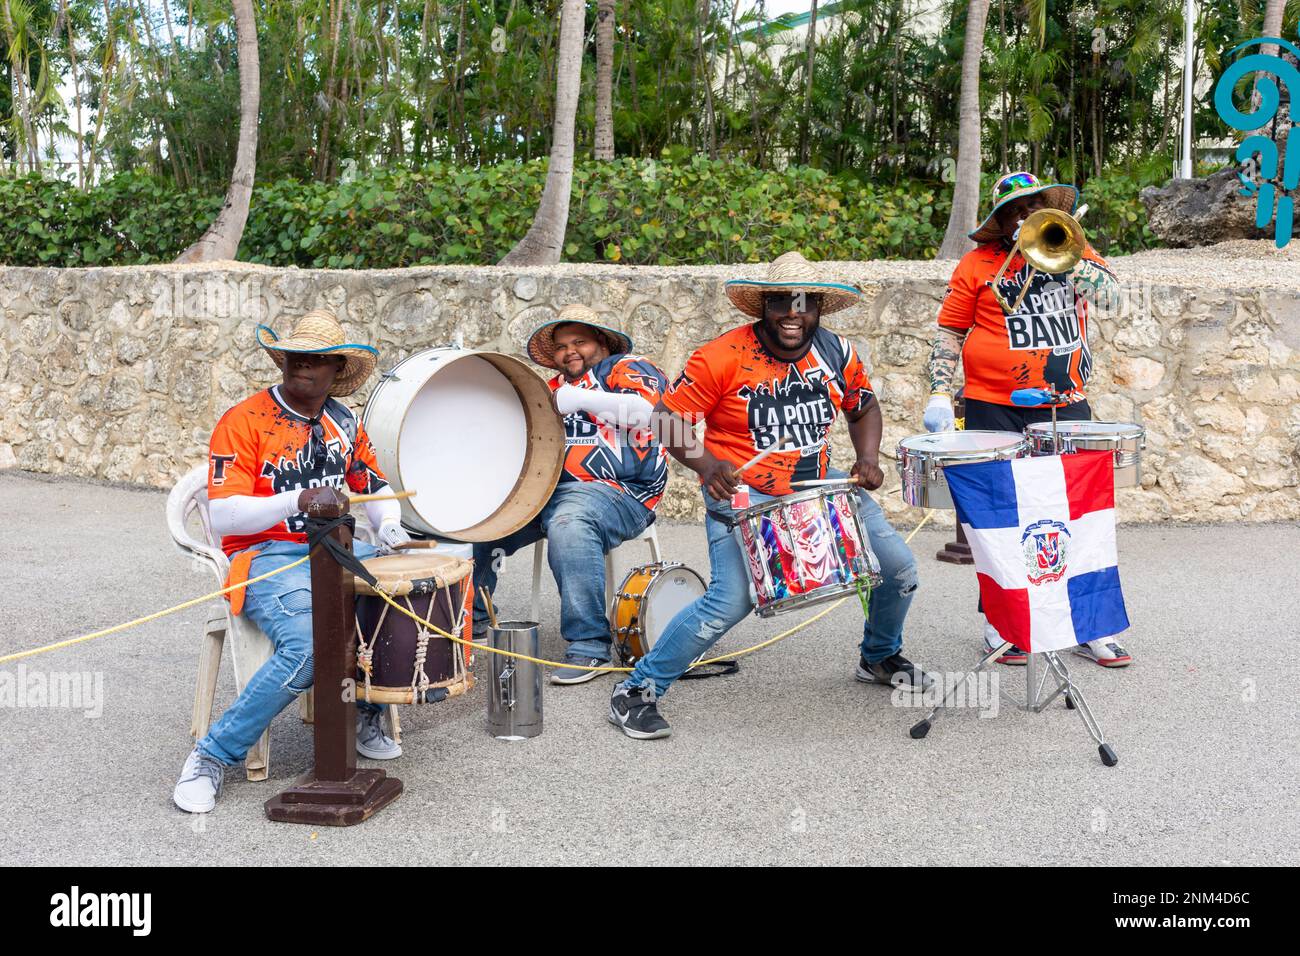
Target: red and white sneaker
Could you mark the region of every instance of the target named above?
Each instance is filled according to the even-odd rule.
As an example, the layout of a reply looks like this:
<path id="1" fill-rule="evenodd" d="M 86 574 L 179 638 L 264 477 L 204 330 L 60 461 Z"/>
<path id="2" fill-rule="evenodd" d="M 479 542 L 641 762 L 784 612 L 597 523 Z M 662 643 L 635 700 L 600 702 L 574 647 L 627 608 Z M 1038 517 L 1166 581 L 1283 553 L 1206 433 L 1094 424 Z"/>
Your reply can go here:
<path id="1" fill-rule="evenodd" d="M 1028 656 L 1026 652 L 1013 645 L 996 659 L 996 663 L 1015 666 L 1022 666 L 1026 664 Z M 986 623 L 984 637 L 985 655 L 1001 645 L 1004 641 L 995 628 L 990 624 Z"/>
<path id="2" fill-rule="evenodd" d="M 1111 638 L 1104 638 L 1078 645 L 1075 649 L 1075 653 L 1091 660 L 1104 667 L 1125 667 L 1132 663 L 1132 658 L 1124 648 Z"/>

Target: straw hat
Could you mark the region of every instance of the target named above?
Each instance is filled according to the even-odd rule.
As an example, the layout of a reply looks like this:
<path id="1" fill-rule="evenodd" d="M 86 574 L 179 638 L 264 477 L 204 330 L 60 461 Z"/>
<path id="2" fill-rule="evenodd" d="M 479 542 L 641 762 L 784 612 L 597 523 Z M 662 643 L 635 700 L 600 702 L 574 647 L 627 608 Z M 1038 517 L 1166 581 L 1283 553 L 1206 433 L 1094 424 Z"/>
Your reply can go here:
<path id="1" fill-rule="evenodd" d="M 345 332 L 335 316 L 326 309 L 315 309 L 300 317 L 288 337 L 282 339 L 268 326 L 259 324 L 256 329 L 257 342 L 265 349 L 279 368 L 284 369 L 284 352 L 331 354 L 343 355 L 347 361 L 329 390 L 329 396 L 340 397 L 354 393 L 373 371 L 377 360 L 377 349 L 371 346 L 346 342 Z"/>
<path id="2" fill-rule="evenodd" d="M 766 280 L 730 280 L 725 285 L 726 295 L 737 309 L 755 318 L 763 318 L 763 295 L 773 293 L 796 293 L 801 291 L 820 295 L 822 301 L 820 313 L 826 315 L 851 306 L 860 299 L 861 291 L 854 285 L 823 281 L 816 267 L 795 250 L 783 254 L 769 264 Z"/>
<path id="3" fill-rule="evenodd" d="M 560 366 L 554 360 L 555 345 L 554 340 L 555 328 L 562 324 L 575 323 L 587 325 L 602 334 L 612 355 L 631 353 L 633 346 L 630 336 L 599 323 L 600 316 L 592 309 L 582 304 L 571 304 L 561 308 L 557 318 L 542 324 L 530 335 L 526 348 L 529 357 L 537 364 L 544 367 L 559 370 Z"/>
<path id="4" fill-rule="evenodd" d="M 999 208 L 1016 199 L 1042 192 L 1047 205 L 1072 214 L 1078 199 L 1078 191 L 1074 186 L 1059 184 L 1044 184 L 1030 172 L 1020 171 L 1004 175 L 995 182 L 991 190 L 992 210 L 979 227 L 967 236 L 977 243 L 987 243 L 1001 238 L 1003 233 L 995 217 Z"/>

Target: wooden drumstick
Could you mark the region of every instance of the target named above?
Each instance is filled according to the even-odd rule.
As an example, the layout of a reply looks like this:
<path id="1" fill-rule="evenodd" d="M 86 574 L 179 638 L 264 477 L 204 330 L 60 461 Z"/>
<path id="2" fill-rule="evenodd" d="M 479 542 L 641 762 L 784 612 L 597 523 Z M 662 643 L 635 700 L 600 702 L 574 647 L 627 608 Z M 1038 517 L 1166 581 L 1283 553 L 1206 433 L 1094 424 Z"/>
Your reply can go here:
<path id="1" fill-rule="evenodd" d="M 349 503 L 353 504 L 380 501 L 408 499 L 416 495 L 417 491 L 412 490 L 387 494 L 372 494 L 352 496 L 349 497 Z"/>
<path id="2" fill-rule="evenodd" d="M 739 475 L 769 455 L 781 450 L 793 442 L 792 436 L 787 436 L 775 445 L 759 453 L 745 463 L 736 468 L 736 474 Z"/>
<path id="3" fill-rule="evenodd" d="M 854 482 L 850 477 L 841 479 L 830 478 L 824 479 L 813 479 L 796 481 L 792 481 L 789 485 L 793 488 L 798 487 L 818 487 L 837 484 Z"/>
<path id="4" fill-rule="evenodd" d="M 497 621 L 490 593 L 487 588 L 484 586 L 480 588 L 480 593 L 483 599 L 485 608 L 491 625 L 494 629 L 497 628 Z"/>

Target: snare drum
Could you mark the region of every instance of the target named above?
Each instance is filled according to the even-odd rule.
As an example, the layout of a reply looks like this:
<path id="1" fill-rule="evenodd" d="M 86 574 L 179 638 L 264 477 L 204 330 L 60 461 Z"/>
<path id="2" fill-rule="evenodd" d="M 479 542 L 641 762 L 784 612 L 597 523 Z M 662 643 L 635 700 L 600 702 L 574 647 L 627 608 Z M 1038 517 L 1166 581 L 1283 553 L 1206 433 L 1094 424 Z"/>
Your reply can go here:
<path id="1" fill-rule="evenodd" d="M 1059 422 L 1056 427 L 1058 443 L 1054 444 L 1051 422 L 1034 423 L 1026 427 L 1025 434 L 1030 443 L 1031 455 L 1038 456 L 1074 453 L 1081 450 L 1101 450 L 1114 452 L 1114 487 L 1135 487 L 1139 485 L 1141 452 L 1145 447 L 1145 431 L 1143 427 L 1133 423 L 1072 420 Z"/>
<path id="2" fill-rule="evenodd" d="M 462 694 L 475 684 L 466 656 L 457 645 L 387 605 L 363 579 L 356 578 L 356 634 L 358 641 L 358 676 L 357 699 L 383 704 L 423 703 Z M 362 563 L 376 577 L 379 588 L 427 624 L 467 639 L 471 631 L 472 562 L 423 550 L 418 553 L 401 553 L 368 559 Z"/>
<path id="3" fill-rule="evenodd" d="M 810 606 L 855 592 L 860 584 L 874 588 L 883 583 L 879 563 L 869 546 L 859 513 L 859 504 L 855 485 L 848 481 L 764 502 L 737 513 L 737 523 L 755 596 L 755 612 L 763 617 Z"/>
<path id="4" fill-rule="evenodd" d="M 897 448 L 897 467 L 900 475 L 902 495 L 908 505 L 930 509 L 954 509 L 949 487 L 943 472 L 943 466 L 1020 458 L 1029 455 L 1029 441 L 1023 434 L 1003 431 L 962 430 L 917 435 L 902 439 Z"/>
<path id="5" fill-rule="evenodd" d="M 629 667 L 653 647 L 664 630 L 678 612 L 702 596 L 706 589 L 703 579 L 694 571 L 679 563 L 657 562 L 633 568 L 624 579 L 613 599 L 609 615 L 614 646 L 623 664 Z"/>

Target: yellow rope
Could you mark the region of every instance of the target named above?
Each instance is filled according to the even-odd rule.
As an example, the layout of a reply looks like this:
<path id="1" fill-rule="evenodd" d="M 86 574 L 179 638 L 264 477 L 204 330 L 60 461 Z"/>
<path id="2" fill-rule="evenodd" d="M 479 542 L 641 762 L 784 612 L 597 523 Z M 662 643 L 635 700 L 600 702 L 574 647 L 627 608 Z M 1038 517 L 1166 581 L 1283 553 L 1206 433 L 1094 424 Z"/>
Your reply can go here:
<path id="1" fill-rule="evenodd" d="M 307 562 L 311 555 L 305 556 L 280 568 L 164 610 L 100 631 L 48 645 L 0 657 L 0 665 L 110 635 L 201 604 L 271 577 Z M 455 643 L 485 650 L 491 653 L 517 658 L 546 666 L 603 672 L 630 672 L 631 668 L 606 666 L 592 667 L 545 660 L 505 651 L 451 635 L 392 601 L 384 592 L 378 591 L 379 596 L 388 604 L 409 617 Z M 768 640 L 748 648 L 716 658 L 692 663 L 691 667 L 703 666 L 741 657 L 778 642 L 810 625 L 843 604 L 848 597 L 839 600 L 812 617 Z M 931 514 L 928 510 L 905 540 L 908 544 L 927 522 Z"/>
<path id="2" fill-rule="evenodd" d="M 490 653 L 527 661 L 545 666 L 596 672 L 631 672 L 632 668 L 628 667 L 579 665 L 542 659 L 494 648 L 487 644 L 464 640 L 445 631 L 395 602 L 382 590 L 374 589 L 380 598 L 393 608 L 443 637 L 458 644 L 484 650 Z M 843 597 L 816 614 L 772 638 L 747 648 L 710 659 L 693 662 L 687 669 L 719 663 L 747 655 L 774 644 L 809 626 L 845 603 L 851 597 Z M 928 510 L 904 541 L 907 545 L 927 522 L 931 514 Z"/>
<path id="3" fill-rule="evenodd" d="M 300 565 L 309 560 L 309 555 L 273 571 L 172 607 L 105 630 L 45 646 L 0 657 L 0 664 L 63 648 L 122 631 L 127 629 L 206 602 L 252 584 L 266 579 Z"/>

